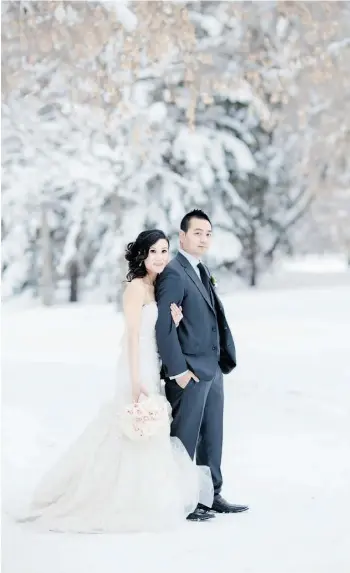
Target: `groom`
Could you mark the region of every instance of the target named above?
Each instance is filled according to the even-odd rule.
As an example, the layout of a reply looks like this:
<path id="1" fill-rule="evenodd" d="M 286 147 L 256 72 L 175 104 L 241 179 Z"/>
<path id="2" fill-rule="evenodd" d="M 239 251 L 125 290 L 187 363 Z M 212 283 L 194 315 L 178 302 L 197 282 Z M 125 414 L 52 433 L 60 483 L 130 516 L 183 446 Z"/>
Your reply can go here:
<path id="1" fill-rule="evenodd" d="M 171 434 L 179 438 L 193 459 L 196 453 L 196 464 L 210 466 L 214 487 L 214 499 L 212 507 L 198 506 L 194 512 L 187 517 L 191 520 L 204 521 L 215 516 L 209 510 L 220 513 L 234 513 L 248 510 L 247 506 L 229 504 L 220 494 L 222 485 L 221 463 L 223 435 L 223 408 L 224 402 L 223 375 L 231 372 L 236 366 L 235 345 L 227 322 L 222 304 L 215 290 L 214 282 L 202 260 L 210 245 L 212 236 L 212 226 L 209 218 L 203 211 L 196 209 L 186 214 L 181 222 L 180 241 L 180 249 L 177 255 L 159 276 L 156 285 L 156 296 L 158 307 L 158 320 L 156 326 L 157 345 L 162 362 L 162 368 L 165 384 L 166 396 L 172 407 L 173 422 L 171 428 Z M 183 318 L 177 329 L 171 317 L 170 306 L 173 302 L 182 307 Z"/>

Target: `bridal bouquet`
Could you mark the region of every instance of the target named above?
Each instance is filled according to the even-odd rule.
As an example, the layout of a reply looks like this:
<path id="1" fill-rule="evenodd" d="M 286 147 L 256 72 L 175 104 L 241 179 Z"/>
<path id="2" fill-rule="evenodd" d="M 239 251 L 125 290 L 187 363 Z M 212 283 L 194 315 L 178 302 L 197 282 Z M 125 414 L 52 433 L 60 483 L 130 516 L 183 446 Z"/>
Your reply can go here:
<path id="1" fill-rule="evenodd" d="M 135 441 L 148 439 L 158 434 L 166 432 L 169 433 L 170 420 L 169 415 L 169 405 L 165 398 L 157 395 L 145 399 L 139 402 L 130 404 L 121 411 L 118 418 L 119 426 L 123 434 L 130 439 Z"/>

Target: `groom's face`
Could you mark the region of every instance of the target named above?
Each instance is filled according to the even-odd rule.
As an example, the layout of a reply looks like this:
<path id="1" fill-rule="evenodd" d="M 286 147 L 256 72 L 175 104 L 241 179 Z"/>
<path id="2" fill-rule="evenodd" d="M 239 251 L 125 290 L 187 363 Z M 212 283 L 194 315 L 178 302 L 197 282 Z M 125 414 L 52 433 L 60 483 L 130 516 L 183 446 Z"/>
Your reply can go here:
<path id="1" fill-rule="evenodd" d="M 211 224 L 207 220 L 192 218 L 189 222 L 189 227 L 187 231 L 188 232 L 180 231 L 180 244 L 183 249 L 190 254 L 200 259 L 208 250 L 211 244 L 212 236 L 212 231 Z"/>

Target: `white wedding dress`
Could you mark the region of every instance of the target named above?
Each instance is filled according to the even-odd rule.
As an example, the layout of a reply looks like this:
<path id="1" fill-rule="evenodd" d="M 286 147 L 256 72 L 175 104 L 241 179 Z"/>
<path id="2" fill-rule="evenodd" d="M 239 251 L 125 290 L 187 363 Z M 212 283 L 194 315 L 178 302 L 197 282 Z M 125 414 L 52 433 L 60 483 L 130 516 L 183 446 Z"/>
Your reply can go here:
<path id="1" fill-rule="evenodd" d="M 20 520 L 42 530 L 89 533 L 145 532 L 169 529 L 183 523 L 185 518 L 196 506 L 199 501 L 210 507 L 214 496 L 209 468 L 198 468 L 190 458 L 180 441 L 175 438 L 170 438 L 169 429 L 143 441 L 133 441 L 123 435 L 117 422 L 118 412 L 132 401 L 126 341 L 124 334 L 118 369 L 117 387 L 114 399 L 103 407 L 97 416 L 44 478 L 37 488 L 30 508 Z M 153 302 L 143 306 L 139 346 L 141 382 L 152 396 L 161 394 L 160 367 L 155 335 L 155 325 L 157 318 L 157 304 Z"/>

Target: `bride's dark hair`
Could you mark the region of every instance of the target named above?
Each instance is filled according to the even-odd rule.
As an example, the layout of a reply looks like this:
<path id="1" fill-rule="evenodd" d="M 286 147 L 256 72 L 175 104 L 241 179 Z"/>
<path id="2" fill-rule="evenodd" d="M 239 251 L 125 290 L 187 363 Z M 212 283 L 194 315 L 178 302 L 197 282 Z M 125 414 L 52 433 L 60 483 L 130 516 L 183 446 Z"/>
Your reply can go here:
<path id="1" fill-rule="evenodd" d="M 150 248 L 161 239 L 166 240 L 169 246 L 169 240 L 163 231 L 156 229 L 141 232 L 134 242 L 130 242 L 127 246 L 125 253 L 125 258 L 128 262 L 129 269 L 125 279 L 129 282 L 136 278 L 141 278 L 147 275 L 147 271 L 144 262 L 148 256 Z"/>

